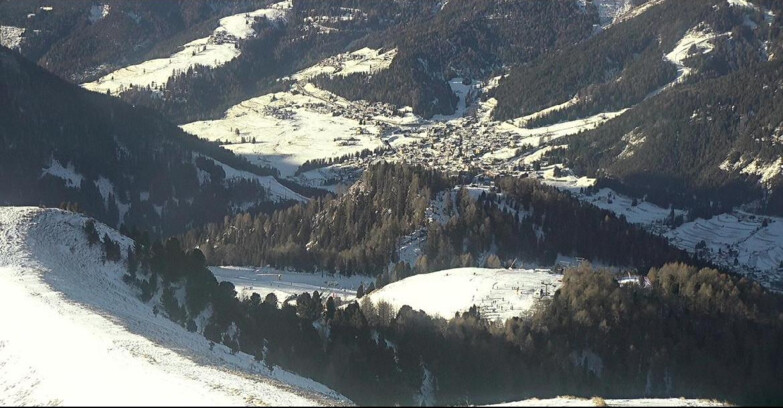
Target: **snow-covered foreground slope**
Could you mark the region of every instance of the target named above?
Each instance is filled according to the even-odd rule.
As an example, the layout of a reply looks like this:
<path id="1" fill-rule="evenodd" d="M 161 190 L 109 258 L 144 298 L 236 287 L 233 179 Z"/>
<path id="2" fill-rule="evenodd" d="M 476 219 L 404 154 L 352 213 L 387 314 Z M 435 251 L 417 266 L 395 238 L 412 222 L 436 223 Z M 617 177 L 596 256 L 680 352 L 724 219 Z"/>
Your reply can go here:
<path id="1" fill-rule="evenodd" d="M 504 320 L 527 312 L 540 297 L 543 290 L 547 290 L 550 296 L 560 285 L 561 275 L 553 274 L 548 270 L 458 268 L 425 274 L 415 275 L 390 284 L 369 294 L 369 298 L 376 304 L 381 301 L 390 303 L 396 310 L 405 305 L 411 306 L 415 310 L 422 310 L 429 315 L 442 317 L 447 319 L 453 317 L 458 312 L 466 312 L 472 305 L 477 305 L 482 315 L 492 320 Z M 547 289 L 543 283 L 549 284 Z"/>
<path id="2" fill-rule="evenodd" d="M 602 403 L 607 404 L 604 406 L 633 407 L 711 407 L 728 406 L 728 404 L 716 401 L 678 398 L 627 399 L 590 399 L 571 397 L 558 397 L 549 399 L 533 399 L 497 404 L 490 406 L 503 407 L 539 407 L 556 406 L 584 407 L 603 406 Z"/>
<path id="3" fill-rule="evenodd" d="M 139 64 L 123 68 L 108 74 L 94 82 L 83 84 L 85 88 L 93 91 L 105 93 L 118 94 L 132 86 L 143 87 L 149 86 L 154 87 L 164 85 L 176 72 L 184 72 L 197 65 L 215 67 L 225 64 L 240 55 L 241 51 L 237 46 L 238 42 L 253 35 L 252 25 L 255 19 L 263 17 L 273 20 L 283 19 L 287 10 L 291 8 L 291 1 L 284 1 L 252 12 L 233 15 L 220 19 L 219 25 L 210 36 L 198 39 L 183 45 L 183 49 L 167 58 L 149 60 Z"/>
<path id="4" fill-rule="evenodd" d="M 248 297 L 254 293 L 258 293 L 263 297 L 269 293 L 275 293 L 280 302 L 291 296 L 306 292 L 311 293 L 318 290 L 322 298 L 334 295 L 349 301 L 355 298 L 358 287 L 363 284 L 366 288 L 374 279 L 369 277 L 356 275 L 352 276 L 334 275 L 327 274 L 284 271 L 268 267 L 258 268 L 225 266 L 221 267 L 209 267 L 219 281 L 227 281 L 233 283 L 237 292 L 240 297 Z"/>
<path id="5" fill-rule="evenodd" d="M 223 345 L 215 345 L 213 351 L 203 336 L 190 332 L 162 316 L 155 317 L 150 305 L 142 303 L 131 288 L 120 280 L 126 269 L 122 263 L 102 262 L 102 252 L 98 245 L 90 247 L 82 230 L 86 217 L 58 210 L 27 207 L 0 207 L 0 315 L 0 405 L 40 405 L 53 404 L 76 405 L 305 405 L 350 403 L 346 399 L 322 385 L 276 368 L 272 374 L 250 356 L 240 353 L 232 356 Z M 124 253 L 131 242 L 102 224 L 96 224 L 99 234 L 106 234 L 119 243 Z"/>

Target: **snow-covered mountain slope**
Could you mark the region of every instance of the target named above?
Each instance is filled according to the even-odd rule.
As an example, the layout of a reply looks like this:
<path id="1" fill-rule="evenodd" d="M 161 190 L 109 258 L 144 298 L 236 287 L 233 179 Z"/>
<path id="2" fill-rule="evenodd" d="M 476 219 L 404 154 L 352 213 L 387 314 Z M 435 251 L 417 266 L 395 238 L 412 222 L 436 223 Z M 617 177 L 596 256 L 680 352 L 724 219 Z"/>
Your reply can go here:
<path id="1" fill-rule="evenodd" d="M 252 25 L 256 18 L 267 18 L 274 21 L 284 19 L 286 11 L 291 8 L 291 1 L 285 1 L 248 13 L 242 13 L 222 18 L 218 26 L 210 36 L 198 39 L 183 45 L 183 49 L 167 58 L 149 60 L 139 64 L 126 67 L 110 73 L 93 82 L 83 84 L 84 88 L 101 93 L 109 92 L 116 95 L 132 86 L 143 87 L 149 86 L 153 88 L 164 85 L 168 79 L 178 72 L 183 72 L 198 65 L 214 67 L 225 64 L 240 55 L 241 51 L 238 47 L 238 42 L 253 35 L 254 31 Z"/>
<path id="2" fill-rule="evenodd" d="M 416 310 L 422 310 L 429 315 L 442 317 L 447 319 L 453 317 L 455 313 L 467 311 L 473 305 L 478 306 L 482 316 L 492 320 L 505 320 L 528 311 L 543 294 L 552 295 L 560 284 L 561 275 L 554 274 L 547 270 L 464 268 L 457 268 L 425 274 L 415 275 L 390 284 L 367 295 L 376 304 L 381 301 L 389 303 L 397 310 L 406 304 Z"/>
<path id="3" fill-rule="evenodd" d="M 240 353 L 233 355 L 221 344 L 210 350 L 207 339 L 196 333 L 191 333 L 168 319 L 154 316 L 151 305 L 142 303 L 131 288 L 120 279 L 125 272 L 124 263 L 103 262 L 100 245 L 89 246 L 82 228 L 88 218 L 59 210 L 28 207 L 0 207 L 0 307 L 3 311 L 0 318 L 0 405 L 152 405 L 313 405 L 350 403 L 344 397 L 311 380 L 296 376 L 276 367 L 272 375 L 250 356 Z M 132 242 L 104 225 L 95 223 L 100 236 L 106 234 L 119 243 L 124 253 Z"/>

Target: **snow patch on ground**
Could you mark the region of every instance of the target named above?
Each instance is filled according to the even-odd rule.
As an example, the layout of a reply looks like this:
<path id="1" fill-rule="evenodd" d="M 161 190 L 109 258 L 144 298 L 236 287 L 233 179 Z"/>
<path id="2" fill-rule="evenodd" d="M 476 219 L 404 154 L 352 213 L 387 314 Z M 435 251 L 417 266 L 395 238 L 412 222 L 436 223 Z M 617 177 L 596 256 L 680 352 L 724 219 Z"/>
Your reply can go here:
<path id="1" fill-rule="evenodd" d="M 88 18 L 91 23 L 94 23 L 104 18 L 110 13 L 111 7 L 109 4 L 105 4 L 99 5 L 95 4 L 90 7 L 89 17 Z"/>
<path id="2" fill-rule="evenodd" d="M 115 195 L 116 196 L 113 184 L 110 180 L 102 176 L 99 176 L 98 180 L 94 182 L 99 191 L 103 197 L 104 201 L 108 200 L 110 194 Z"/>
<path id="3" fill-rule="evenodd" d="M 116 95 L 133 86 L 154 88 L 165 85 L 168 80 L 178 72 L 184 72 L 197 65 L 202 65 L 212 67 L 220 66 L 232 60 L 241 54 L 241 50 L 237 47 L 238 41 L 255 35 L 251 25 L 256 18 L 263 17 L 277 21 L 284 20 L 286 12 L 291 8 L 291 0 L 273 4 L 266 8 L 247 13 L 242 13 L 222 18 L 219 26 L 210 36 L 192 41 L 183 45 L 183 50 L 174 54 L 167 58 L 149 60 L 139 64 L 123 68 L 108 74 L 94 82 L 82 84 L 84 88 L 97 92 L 103 93 L 107 92 Z"/>
<path id="4" fill-rule="evenodd" d="M 24 32 L 25 32 L 25 28 L 10 26 L 0 25 L 0 45 L 9 48 L 18 50 L 20 47 Z"/>
<path id="5" fill-rule="evenodd" d="M 30 207 L 0 207 L 0 308 L 16 312 L 0 314 L 0 390 L 0 404 L 7 405 L 274 405 L 349 404 L 344 397 L 311 380 L 294 375 L 276 367 L 272 373 L 243 352 L 233 356 L 224 345 L 215 345 L 211 351 L 207 339 L 196 333 L 191 333 L 168 319 L 153 316 L 151 305 L 141 302 L 132 288 L 120 280 L 125 271 L 124 263 L 102 262 L 100 245 L 89 247 L 82 229 L 87 217 L 54 209 L 47 210 Z M 96 222 L 99 235 L 107 234 L 121 245 L 123 254 L 133 242 L 104 225 Z"/>
<path id="6" fill-rule="evenodd" d="M 67 166 L 63 166 L 60 162 L 55 159 L 52 159 L 49 167 L 44 168 L 42 172 L 41 177 L 48 174 L 60 178 L 64 180 L 66 186 L 69 187 L 79 188 L 84 177 L 81 174 L 77 173 L 72 163 L 68 162 Z"/>
<path id="7" fill-rule="evenodd" d="M 762 163 L 755 159 L 748 163 L 743 157 L 739 161 L 732 163 L 727 158 L 719 167 L 725 171 L 738 171 L 742 174 L 753 175 L 759 176 L 761 184 L 767 184 L 776 176 L 780 174 L 783 170 L 783 158 L 779 158 L 771 163 Z"/>
<path id="8" fill-rule="evenodd" d="M 381 301 L 387 302 L 397 309 L 409 304 L 414 310 L 422 310 L 430 316 L 438 316 L 448 319 L 452 317 L 458 312 L 466 312 L 473 304 L 478 306 L 482 316 L 492 320 L 504 320 L 522 314 L 529 310 L 540 297 L 545 283 L 549 284 L 548 292 L 550 296 L 559 285 L 563 275 L 552 274 L 549 270 L 463 268 L 458 268 L 423 274 L 415 275 L 390 284 L 367 295 L 376 304 Z"/>
<path id="9" fill-rule="evenodd" d="M 741 7 L 754 9 L 755 10 L 759 10 L 758 6 L 757 6 L 750 2 L 746 0 L 727 0 L 728 4 L 731 6 Z"/>

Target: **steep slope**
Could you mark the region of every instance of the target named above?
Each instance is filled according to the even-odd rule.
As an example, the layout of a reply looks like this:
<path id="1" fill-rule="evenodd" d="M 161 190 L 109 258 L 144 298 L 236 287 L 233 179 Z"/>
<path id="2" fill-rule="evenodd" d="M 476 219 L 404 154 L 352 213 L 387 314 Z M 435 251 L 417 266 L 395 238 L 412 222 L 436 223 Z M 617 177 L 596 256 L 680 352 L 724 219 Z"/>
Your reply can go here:
<path id="1" fill-rule="evenodd" d="M 781 109 L 780 79 L 783 69 L 782 61 L 771 61 L 743 71 L 665 92 L 645 102 L 601 128 L 568 139 L 567 164 L 580 173 L 614 179 L 613 186 L 637 196 L 648 194 L 650 200 L 664 206 L 674 203 L 695 210 L 693 215 L 707 215 L 728 211 L 734 206 L 763 198 L 757 209 L 775 214 L 783 214 L 783 201 L 781 197 Z"/>
<path id="2" fill-rule="evenodd" d="M 83 84 L 85 88 L 98 92 L 117 94 L 133 86 L 138 87 L 152 87 L 165 85 L 168 80 L 177 73 L 191 70 L 198 65 L 213 67 L 223 65 L 242 54 L 239 45 L 242 40 L 255 35 L 252 24 L 258 19 L 268 19 L 274 21 L 283 19 L 287 10 L 291 7 L 290 1 L 285 1 L 249 12 L 228 16 L 219 20 L 219 26 L 209 36 L 193 40 L 183 45 L 181 50 L 171 55 L 162 58 L 150 60 L 109 73 L 95 81 Z"/>
<path id="3" fill-rule="evenodd" d="M 268 168 L 259 168 L 214 145 L 187 134 L 151 110 L 132 106 L 111 97 L 90 92 L 63 81 L 7 49 L 0 49 L 0 137 L 3 147 L 0 152 L 0 203 L 15 205 L 42 205 L 53 206 L 70 203 L 111 225 L 139 226 L 157 233 L 177 232 L 196 223 L 219 219 L 237 207 L 244 210 L 277 201 L 302 200 L 301 196 L 282 186 L 272 177 L 276 172 Z"/>
<path id="4" fill-rule="evenodd" d="M 30 404 L 103 405 L 133 404 L 150 405 L 241 405 L 245 404 L 306 405 L 346 403 L 345 398 L 321 385 L 278 369 L 272 374 L 246 354 L 231 355 L 222 344 L 210 349 L 207 339 L 153 313 L 151 305 L 142 303 L 132 289 L 120 279 L 125 272 L 124 262 L 103 261 L 100 246 L 90 246 L 82 229 L 87 218 L 72 213 L 26 207 L 1 207 L 0 212 L 0 306 L 7 311 L 0 316 L 0 324 L 4 328 L 0 337 L 0 387 L 6 390 L 0 395 L 2 405 Z M 120 244 L 123 254 L 133 242 L 100 223 L 96 227 L 101 237 L 105 234 Z"/>

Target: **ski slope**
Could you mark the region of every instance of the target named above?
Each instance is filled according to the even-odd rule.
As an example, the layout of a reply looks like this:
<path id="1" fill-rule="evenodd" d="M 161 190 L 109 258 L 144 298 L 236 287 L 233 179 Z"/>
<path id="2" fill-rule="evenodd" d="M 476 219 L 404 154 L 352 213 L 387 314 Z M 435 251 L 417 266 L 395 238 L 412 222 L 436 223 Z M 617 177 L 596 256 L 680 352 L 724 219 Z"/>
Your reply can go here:
<path id="1" fill-rule="evenodd" d="M 239 56 L 241 52 L 237 45 L 240 41 L 255 35 L 252 25 L 256 18 L 264 17 L 274 21 L 284 20 L 286 12 L 292 7 L 290 0 L 286 0 L 248 13 L 242 13 L 222 18 L 219 22 L 219 26 L 209 36 L 192 41 L 183 45 L 183 49 L 167 58 L 149 60 L 139 64 L 126 67 L 110 73 L 93 82 L 82 84 L 83 87 L 92 91 L 116 95 L 133 86 L 155 88 L 163 85 L 178 72 L 184 72 L 198 65 L 213 67 L 221 66 Z"/>
<path id="2" fill-rule="evenodd" d="M 472 305 L 477 305 L 482 315 L 488 319 L 504 321 L 509 318 L 518 316 L 531 309 L 537 299 L 541 297 L 540 291 L 545 288 L 543 283 L 549 284 L 548 292 L 551 296 L 560 285 L 562 275 L 553 274 L 548 270 L 464 268 L 458 268 L 423 274 L 415 275 L 390 284 L 367 295 L 376 304 L 381 301 L 389 303 L 397 310 L 406 304 L 416 310 L 422 310 L 429 315 L 449 319 L 459 312 L 466 312 Z"/>
<path id="3" fill-rule="evenodd" d="M 342 396 L 311 380 L 291 374 L 277 367 L 271 372 L 242 352 L 232 356 L 224 345 L 215 345 L 211 351 L 207 340 L 199 334 L 189 332 L 166 318 L 152 314 L 152 305 L 140 302 L 134 290 L 120 280 L 126 269 L 123 263 L 103 262 L 100 246 L 89 247 L 82 229 L 86 220 L 83 216 L 58 210 L 27 207 L 0 207 L 0 307 L 4 311 L 0 316 L 0 405 L 329 405 L 351 403 Z M 106 234 L 119 243 L 124 253 L 131 244 L 130 240 L 101 224 L 95 223 L 100 236 Z"/>

